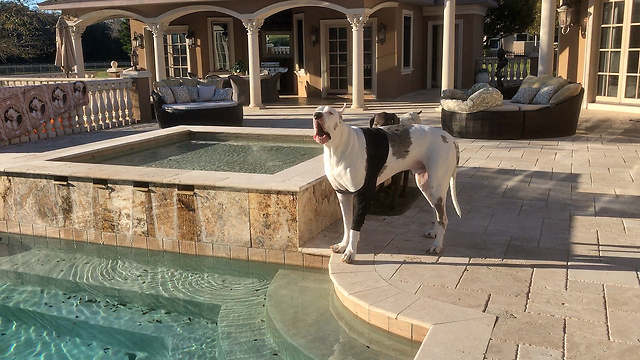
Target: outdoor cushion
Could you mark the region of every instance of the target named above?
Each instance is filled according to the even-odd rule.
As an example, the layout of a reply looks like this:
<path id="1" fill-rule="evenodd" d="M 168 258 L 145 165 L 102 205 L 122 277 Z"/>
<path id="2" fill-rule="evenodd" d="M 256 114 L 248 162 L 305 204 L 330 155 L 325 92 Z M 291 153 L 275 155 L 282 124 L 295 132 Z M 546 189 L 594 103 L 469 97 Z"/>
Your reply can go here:
<path id="1" fill-rule="evenodd" d="M 520 86 L 521 87 L 533 87 L 536 83 L 538 81 L 538 77 L 534 75 L 528 75 L 522 82 Z"/>
<path id="2" fill-rule="evenodd" d="M 199 92 L 197 87 L 187 86 L 187 90 L 189 94 L 190 100 L 190 102 L 197 102 L 199 97 Z"/>
<path id="3" fill-rule="evenodd" d="M 449 99 L 462 100 L 466 100 L 469 98 L 468 97 L 467 93 L 457 89 L 444 89 L 442 93 L 441 99 Z"/>
<path id="4" fill-rule="evenodd" d="M 171 89 L 174 95 L 176 104 L 177 103 L 187 103 L 191 102 L 189 91 L 188 91 L 186 86 L 172 86 Z"/>
<path id="5" fill-rule="evenodd" d="M 546 86 L 557 85 L 561 88 L 569 84 L 567 80 L 562 78 L 563 77 L 556 77 L 549 75 L 543 75 L 539 77 L 538 77 L 536 82 L 534 86 L 532 87 L 542 88 Z"/>
<path id="6" fill-rule="evenodd" d="M 549 103 L 552 105 L 559 103 L 578 94 L 582 88 L 581 84 L 575 83 L 574 84 L 570 84 L 566 86 L 561 89 L 551 98 Z"/>
<path id="7" fill-rule="evenodd" d="M 180 78 L 181 85 L 183 85 L 189 87 L 197 87 L 198 83 L 198 79 L 196 78 Z"/>
<path id="8" fill-rule="evenodd" d="M 493 111 L 491 112 L 500 111 L 518 111 L 521 109 L 516 105 L 508 104 L 506 105 L 502 104 L 502 105 L 491 107 L 484 110 L 487 111 Z"/>
<path id="9" fill-rule="evenodd" d="M 214 86 L 199 85 L 197 88 L 198 94 L 198 101 L 202 102 L 203 101 L 210 101 L 213 99 L 216 87 Z"/>
<path id="10" fill-rule="evenodd" d="M 516 94 L 511 100 L 512 103 L 516 103 L 529 104 L 534 98 L 539 90 L 539 88 L 531 87 L 525 87 L 521 86 Z"/>
<path id="11" fill-rule="evenodd" d="M 180 86 L 181 84 L 181 83 L 180 79 L 171 79 L 168 78 L 163 80 L 163 82 L 168 86 L 172 87 L 176 86 Z"/>
<path id="12" fill-rule="evenodd" d="M 206 109 L 221 108 L 233 106 L 237 105 L 237 102 L 230 100 L 223 100 L 219 101 L 200 102 L 192 103 L 168 104 L 163 105 L 162 109 L 184 110 L 201 109 Z"/>
<path id="13" fill-rule="evenodd" d="M 223 88 L 223 83 L 225 79 L 221 78 L 211 78 L 203 80 L 198 80 L 198 85 L 214 86 L 217 88 Z"/>
<path id="14" fill-rule="evenodd" d="M 462 113 L 471 113 L 481 111 L 491 107 L 502 105 L 503 96 L 497 88 L 489 87 L 478 91 L 469 97 L 466 101 L 450 99 L 445 99 L 441 100 L 441 104 L 442 108 L 448 111 Z"/>
<path id="15" fill-rule="evenodd" d="M 215 89 L 215 93 L 213 99 L 214 100 L 216 101 L 221 100 L 232 100 L 233 90 L 232 88 L 222 88 L 220 89 Z"/>
<path id="16" fill-rule="evenodd" d="M 472 86 L 469 90 L 468 89 L 467 95 L 470 96 L 482 89 L 488 88 L 491 87 L 488 83 L 477 83 L 473 85 Z"/>
<path id="17" fill-rule="evenodd" d="M 156 89 L 161 87 L 165 87 L 168 86 L 164 80 L 159 80 L 161 81 L 154 81 L 153 84 L 153 88 Z"/>
<path id="18" fill-rule="evenodd" d="M 548 105 L 551 99 L 555 93 L 562 87 L 558 84 L 552 85 L 542 87 L 538 92 L 530 104 L 539 104 Z"/>
<path id="19" fill-rule="evenodd" d="M 175 98 L 172 91 L 170 87 L 166 86 L 160 86 L 155 89 L 162 98 L 165 104 L 172 104 L 176 102 Z"/>
<path id="20" fill-rule="evenodd" d="M 537 104 L 539 105 L 529 104 L 515 104 L 519 107 L 520 111 L 531 111 L 549 107 L 549 105 L 543 105 Z"/>

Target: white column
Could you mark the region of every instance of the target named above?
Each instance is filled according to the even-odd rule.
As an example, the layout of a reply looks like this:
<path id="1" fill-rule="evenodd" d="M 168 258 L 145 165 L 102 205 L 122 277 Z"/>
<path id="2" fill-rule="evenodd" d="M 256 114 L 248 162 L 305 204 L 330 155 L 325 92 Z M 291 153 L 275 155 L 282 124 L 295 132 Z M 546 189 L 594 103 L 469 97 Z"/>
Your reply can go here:
<path id="1" fill-rule="evenodd" d="M 538 77 L 539 76 L 547 74 L 551 75 L 553 73 L 554 51 L 555 20 L 556 14 L 556 0 L 542 0 L 541 9 L 540 43 L 539 50 Z"/>
<path id="2" fill-rule="evenodd" d="M 154 51 L 155 59 L 155 69 L 156 81 L 162 80 L 166 78 L 166 74 L 164 54 L 164 45 L 163 38 L 164 32 L 167 26 L 164 24 L 149 24 L 149 28 L 153 34 Z"/>
<path id="3" fill-rule="evenodd" d="M 246 19 L 242 21 L 247 31 L 248 36 L 249 74 L 250 102 L 249 106 L 254 107 L 263 108 L 261 96 L 260 70 L 259 47 L 259 37 L 258 39 L 259 30 L 263 23 L 264 19 Z"/>
<path id="4" fill-rule="evenodd" d="M 454 80 L 455 62 L 455 10 L 456 4 L 455 0 L 445 0 L 444 4 L 443 25 L 443 40 L 442 77 L 442 90 L 455 88 Z"/>
<path id="5" fill-rule="evenodd" d="M 85 27 L 78 26 L 74 26 L 70 28 L 73 40 L 74 49 L 76 57 L 76 62 L 75 71 L 79 79 L 80 78 L 85 78 L 84 60 L 82 44 L 81 38 L 84 31 Z"/>
<path id="6" fill-rule="evenodd" d="M 352 77 L 352 103 L 351 108 L 358 109 L 365 109 L 364 98 L 364 82 L 363 33 L 364 27 L 370 15 L 365 14 L 348 14 L 347 18 L 352 27 L 352 68 L 353 72 Z"/>

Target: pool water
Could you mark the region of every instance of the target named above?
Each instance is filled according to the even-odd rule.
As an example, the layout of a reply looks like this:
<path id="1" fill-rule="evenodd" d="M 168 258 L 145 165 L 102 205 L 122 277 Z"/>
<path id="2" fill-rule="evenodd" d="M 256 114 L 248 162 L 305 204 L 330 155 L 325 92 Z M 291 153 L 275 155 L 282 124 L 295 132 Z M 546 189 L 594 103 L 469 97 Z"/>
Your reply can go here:
<path id="1" fill-rule="evenodd" d="M 91 161 L 105 164 L 150 167 L 173 169 L 231 172 L 266 174 L 274 174 L 323 154 L 323 148 L 310 141 L 282 140 L 269 140 L 263 139 L 212 137 L 208 138 L 182 141 L 168 144 L 111 158 L 95 159 Z"/>
<path id="2" fill-rule="evenodd" d="M 280 359 L 412 359 L 419 345 L 371 327 L 355 317 L 334 300 L 332 285 L 326 272 L 278 265 L 150 251 L 6 234 L 0 235 L 0 358 L 15 359 Z"/>

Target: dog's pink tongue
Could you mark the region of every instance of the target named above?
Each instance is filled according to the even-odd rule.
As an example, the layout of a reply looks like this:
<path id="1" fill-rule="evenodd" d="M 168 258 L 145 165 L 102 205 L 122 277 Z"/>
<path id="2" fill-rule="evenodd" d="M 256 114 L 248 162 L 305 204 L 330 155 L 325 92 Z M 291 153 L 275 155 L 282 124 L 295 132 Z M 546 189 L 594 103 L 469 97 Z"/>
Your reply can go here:
<path id="1" fill-rule="evenodd" d="M 316 142 L 320 144 L 325 144 L 327 141 L 328 143 L 329 138 L 327 135 L 323 135 L 322 137 L 316 134 L 313 137 Z"/>

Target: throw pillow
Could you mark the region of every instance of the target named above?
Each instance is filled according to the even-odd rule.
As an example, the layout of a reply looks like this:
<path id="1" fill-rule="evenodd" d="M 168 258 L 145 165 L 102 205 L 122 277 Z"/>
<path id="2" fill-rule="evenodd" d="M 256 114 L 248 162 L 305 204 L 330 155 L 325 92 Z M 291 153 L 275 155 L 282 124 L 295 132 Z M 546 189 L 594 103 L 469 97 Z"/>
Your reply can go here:
<path id="1" fill-rule="evenodd" d="M 189 93 L 186 86 L 173 86 L 172 85 L 171 90 L 174 94 L 176 103 L 187 103 L 191 102 L 191 99 Z"/>
<path id="2" fill-rule="evenodd" d="M 232 100 L 233 90 L 232 88 L 222 88 L 220 89 L 215 89 L 215 93 L 213 98 L 212 100 Z"/>
<path id="3" fill-rule="evenodd" d="M 531 104 L 536 104 L 549 105 L 550 100 L 556 92 L 560 89 L 560 85 L 549 85 L 551 86 L 546 86 L 541 88 L 536 95 L 532 101 Z"/>
<path id="4" fill-rule="evenodd" d="M 187 86 L 187 90 L 189 94 L 190 102 L 197 102 L 199 98 L 199 92 L 197 87 Z"/>
<path id="5" fill-rule="evenodd" d="M 443 90 L 442 94 L 441 99 L 448 99 L 463 100 L 467 100 L 468 96 L 466 93 L 460 90 L 456 89 L 445 89 L 447 90 Z"/>
<path id="6" fill-rule="evenodd" d="M 528 75 L 522 82 L 520 86 L 521 87 L 534 87 L 534 86 L 538 81 L 538 77 L 534 75 Z"/>
<path id="7" fill-rule="evenodd" d="M 174 95 L 170 88 L 166 86 L 164 86 L 156 88 L 156 92 L 161 96 L 163 101 L 167 104 L 172 104 L 176 102 Z"/>
<path id="8" fill-rule="evenodd" d="M 209 86 L 201 85 L 197 87 L 198 95 L 198 101 L 202 102 L 203 101 L 212 101 L 215 93 L 216 86 Z"/>
<path id="9" fill-rule="evenodd" d="M 196 87 L 198 84 L 198 79 L 196 78 L 180 78 L 181 84 L 182 85 L 189 87 Z"/>
<path id="10" fill-rule="evenodd" d="M 468 91 L 467 95 L 470 96 L 480 90 L 491 87 L 488 83 L 477 83 L 473 85 L 472 86 Z"/>
<path id="11" fill-rule="evenodd" d="M 577 83 L 573 83 L 566 86 L 561 89 L 550 99 L 549 103 L 552 105 L 562 102 L 575 95 L 579 94 L 582 88 L 581 84 Z"/>
<path id="12" fill-rule="evenodd" d="M 550 75 L 543 75 L 539 77 L 538 78 L 534 86 L 533 87 L 543 88 L 544 87 L 554 85 L 559 85 L 559 89 L 569 84 L 567 80 L 562 78 L 563 77 L 557 77 Z"/>
<path id="13" fill-rule="evenodd" d="M 540 89 L 539 88 L 531 87 L 523 87 L 521 86 L 518 90 L 516 94 L 511 100 L 511 102 L 515 103 L 530 104 Z"/>

